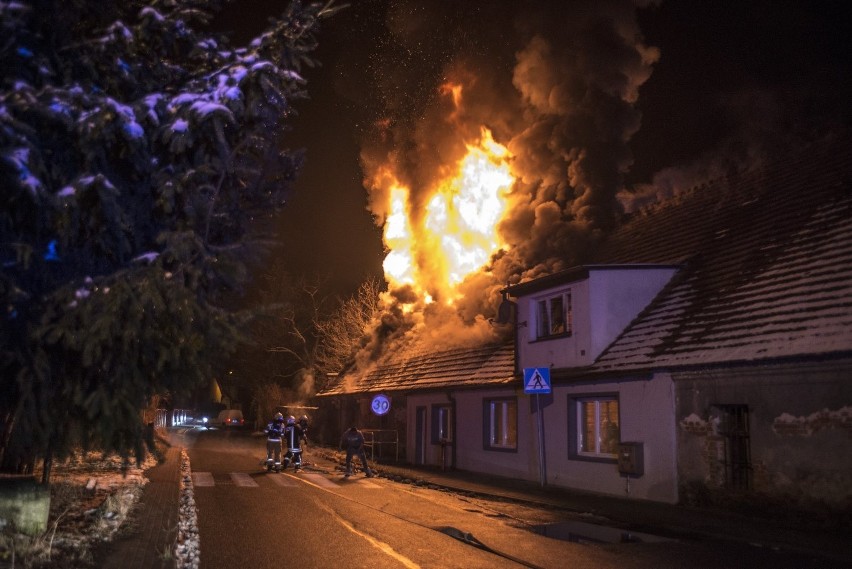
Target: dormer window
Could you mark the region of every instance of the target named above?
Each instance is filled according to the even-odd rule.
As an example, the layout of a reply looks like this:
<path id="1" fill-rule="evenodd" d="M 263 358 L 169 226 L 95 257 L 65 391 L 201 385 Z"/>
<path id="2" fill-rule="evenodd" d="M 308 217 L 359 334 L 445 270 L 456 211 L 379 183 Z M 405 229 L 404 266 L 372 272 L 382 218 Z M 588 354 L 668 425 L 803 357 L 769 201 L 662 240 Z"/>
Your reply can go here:
<path id="1" fill-rule="evenodd" d="M 537 340 L 556 336 L 571 335 L 572 331 L 572 313 L 571 290 L 536 300 L 536 308 Z"/>

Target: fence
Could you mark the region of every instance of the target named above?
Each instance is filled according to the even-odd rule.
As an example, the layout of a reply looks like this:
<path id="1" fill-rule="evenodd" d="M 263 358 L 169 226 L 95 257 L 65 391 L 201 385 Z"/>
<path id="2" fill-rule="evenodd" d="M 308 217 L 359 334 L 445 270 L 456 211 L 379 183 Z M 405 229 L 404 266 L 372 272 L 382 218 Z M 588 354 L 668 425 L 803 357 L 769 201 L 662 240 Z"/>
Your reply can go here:
<path id="1" fill-rule="evenodd" d="M 172 426 L 177 426 L 189 424 L 193 421 L 193 411 L 185 409 L 176 409 L 170 410 L 159 408 L 152 412 L 147 410 L 144 414 L 144 420 L 145 424 L 153 423 L 155 428 L 163 429 Z"/>
<path id="2" fill-rule="evenodd" d="M 365 439 L 365 446 L 369 450 L 370 458 L 374 461 L 377 455 L 380 459 L 385 457 L 387 447 L 393 447 L 394 459 L 395 463 L 399 461 L 399 441 L 398 430 L 363 429 L 362 432 Z"/>

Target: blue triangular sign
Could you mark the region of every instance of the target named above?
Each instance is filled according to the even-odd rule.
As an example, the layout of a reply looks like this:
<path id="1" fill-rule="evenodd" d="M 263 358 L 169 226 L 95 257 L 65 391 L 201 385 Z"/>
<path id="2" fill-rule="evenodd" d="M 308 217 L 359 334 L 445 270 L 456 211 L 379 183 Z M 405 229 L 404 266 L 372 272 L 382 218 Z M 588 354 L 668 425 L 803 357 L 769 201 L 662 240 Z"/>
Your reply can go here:
<path id="1" fill-rule="evenodd" d="M 543 368 L 524 368 L 524 393 L 550 393 L 551 389 L 550 380 L 550 369 L 545 367 Z"/>

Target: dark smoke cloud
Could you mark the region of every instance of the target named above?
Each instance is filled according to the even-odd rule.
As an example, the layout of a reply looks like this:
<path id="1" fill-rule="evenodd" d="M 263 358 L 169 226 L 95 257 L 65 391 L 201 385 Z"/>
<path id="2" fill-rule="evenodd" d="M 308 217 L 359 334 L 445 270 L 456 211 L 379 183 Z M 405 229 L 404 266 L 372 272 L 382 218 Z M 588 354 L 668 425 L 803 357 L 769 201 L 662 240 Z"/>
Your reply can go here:
<path id="1" fill-rule="evenodd" d="M 712 3 L 666 2 L 651 10 L 640 11 L 640 24 L 650 41 L 661 45 L 663 54 L 655 68 L 653 78 L 642 90 L 643 127 L 634 138 L 635 164 L 626 179 L 627 190 L 618 197 L 629 212 L 651 202 L 665 199 L 718 178 L 760 166 L 765 161 L 828 137 L 843 136 L 852 121 L 852 72 L 848 44 L 848 30 L 852 22 L 846 5 L 832 0 L 815 0 L 806 3 L 744 2 L 721 0 Z"/>
<path id="2" fill-rule="evenodd" d="M 388 32 L 371 58 L 380 96 L 376 120 L 363 134 L 362 159 L 372 210 L 379 224 L 384 223 L 389 180 L 378 172 L 387 165 L 410 190 L 416 224 L 435 182 L 466 153 L 466 142 L 477 138 L 483 125 L 514 154 L 513 172 L 519 180 L 511 195 L 511 212 L 499 227 L 510 248 L 496 257 L 488 269 L 470 278 L 462 287 L 464 298 L 450 314 L 434 305 L 407 316 L 407 329 L 443 329 L 443 325 L 479 339 L 471 330 L 492 314 L 503 285 L 577 263 L 595 238 L 613 228 L 621 211 L 617 196 L 632 159 L 628 143 L 641 124 L 636 104 L 639 87 L 648 79 L 659 52 L 645 45 L 636 19 L 637 5 L 629 1 L 513 2 L 453 2 L 451 11 L 443 1 L 390 1 L 385 20 Z M 451 93 L 441 85 L 462 85 L 462 104 L 456 107 Z"/>

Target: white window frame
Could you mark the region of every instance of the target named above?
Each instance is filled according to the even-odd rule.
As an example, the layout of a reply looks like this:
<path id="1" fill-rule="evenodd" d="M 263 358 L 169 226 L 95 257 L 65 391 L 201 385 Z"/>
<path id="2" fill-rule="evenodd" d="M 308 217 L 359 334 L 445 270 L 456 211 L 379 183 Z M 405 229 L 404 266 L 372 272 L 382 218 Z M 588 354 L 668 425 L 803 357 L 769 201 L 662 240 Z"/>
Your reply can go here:
<path id="1" fill-rule="evenodd" d="M 517 450 L 518 427 L 517 423 L 518 409 L 518 403 L 516 398 L 495 398 L 486 400 L 488 416 L 488 431 L 487 448 Z M 510 413 L 510 407 L 514 406 L 514 414 Z"/>
<path id="2" fill-rule="evenodd" d="M 535 339 L 542 339 L 570 335 L 573 331 L 573 318 L 572 291 L 570 289 L 546 295 L 532 299 L 532 310 L 536 323 L 535 330 Z M 557 300 L 562 303 L 561 318 L 563 325 L 561 329 L 554 329 L 553 321 L 554 305 Z"/>
<path id="3" fill-rule="evenodd" d="M 615 395 L 579 397 L 575 400 L 576 432 L 576 451 L 578 456 L 600 458 L 617 458 L 617 445 L 620 440 L 620 409 L 619 398 Z M 615 429 L 617 429 L 614 446 L 611 452 L 602 452 L 602 444 L 605 436 L 603 432 L 607 427 L 602 424 L 604 420 L 602 406 L 602 402 L 615 402 L 616 406 L 615 415 L 616 422 Z M 590 404 L 594 417 L 594 432 L 591 450 L 584 449 L 584 442 L 585 426 L 584 417 L 585 405 Z"/>

